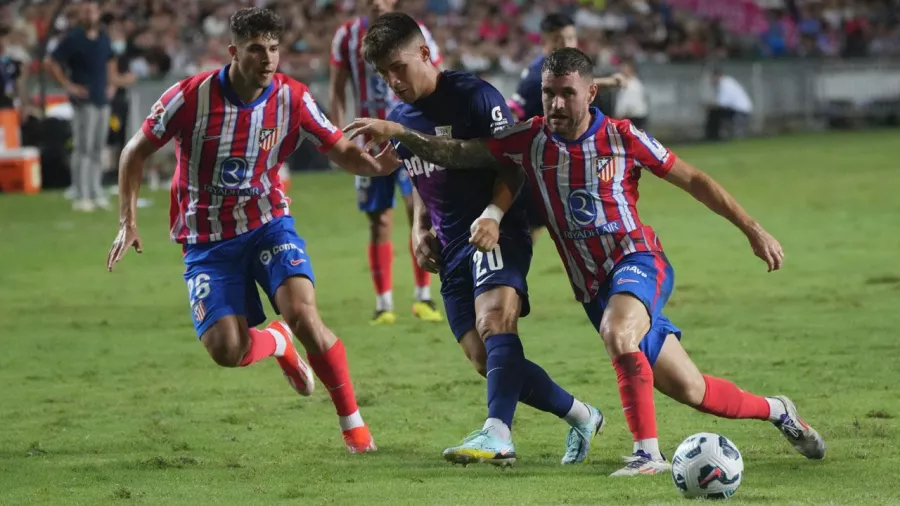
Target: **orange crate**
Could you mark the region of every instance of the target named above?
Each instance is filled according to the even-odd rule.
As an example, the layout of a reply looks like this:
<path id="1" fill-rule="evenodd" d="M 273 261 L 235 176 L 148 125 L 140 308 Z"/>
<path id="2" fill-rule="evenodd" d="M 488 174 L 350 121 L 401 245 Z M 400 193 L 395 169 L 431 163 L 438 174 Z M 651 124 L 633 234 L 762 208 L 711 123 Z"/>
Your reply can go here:
<path id="1" fill-rule="evenodd" d="M 42 185 L 40 155 L 38 148 L 27 147 L 5 151 L 0 150 L 0 191 L 7 193 L 19 193 L 34 194 L 40 192 Z"/>

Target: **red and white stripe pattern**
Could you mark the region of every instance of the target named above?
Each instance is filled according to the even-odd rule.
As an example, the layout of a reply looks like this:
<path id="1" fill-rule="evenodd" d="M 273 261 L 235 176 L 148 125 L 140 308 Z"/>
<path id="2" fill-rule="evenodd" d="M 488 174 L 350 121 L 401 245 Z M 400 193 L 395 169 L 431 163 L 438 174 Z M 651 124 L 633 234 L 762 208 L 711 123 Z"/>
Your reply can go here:
<path id="1" fill-rule="evenodd" d="M 365 61 L 362 55 L 363 40 L 368 24 L 367 17 L 360 17 L 342 24 L 336 31 L 332 41 L 331 58 L 331 65 L 349 69 L 354 96 L 355 110 L 356 116 L 361 117 L 384 119 L 398 102 L 397 97 L 372 66 Z M 431 59 L 434 65 L 440 65 L 442 58 L 439 49 L 430 32 L 424 25 L 419 24 L 421 31 L 431 51 Z M 360 146 L 363 146 L 371 139 L 360 137 Z M 332 118 L 336 121 L 343 121 L 345 118 Z"/>
<path id="2" fill-rule="evenodd" d="M 159 147 L 174 138 L 176 142 L 176 169 L 171 191 L 170 210 L 170 235 L 174 241 L 184 244 L 206 243 L 228 239 L 253 230 L 278 217 L 289 214 L 288 204 L 278 172 L 284 160 L 305 139 L 310 139 L 322 152 L 330 149 L 343 135 L 324 116 L 305 85 L 281 74 L 274 75 L 271 91 L 265 99 L 246 106 L 233 103 L 226 95 L 219 70 L 203 73 L 181 81 L 167 90 L 153 107 L 142 128 L 145 135 Z"/>
<path id="3" fill-rule="evenodd" d="M 566 269 L 577 298 L 585 302 L 590 301 L 619 261 L 629 253 L 662 251 L 661 243 L 651 227 L 642 223 L 637 213 L 638 183 L 641 168 L 664 178 L 677 159 L 674 154 L 626 120 L 619 121 L 604 117 L 597 111 L 597 119 L 584 137 L 576 142 L 566 142 L 554 136 L 547 128 L 542 117 L 537 117 L 496 134 L 487 144 L 497 159 L 512 161 L 523 168 L 529 180 L 534 202 L 541 202 L 550 231 Z"/>

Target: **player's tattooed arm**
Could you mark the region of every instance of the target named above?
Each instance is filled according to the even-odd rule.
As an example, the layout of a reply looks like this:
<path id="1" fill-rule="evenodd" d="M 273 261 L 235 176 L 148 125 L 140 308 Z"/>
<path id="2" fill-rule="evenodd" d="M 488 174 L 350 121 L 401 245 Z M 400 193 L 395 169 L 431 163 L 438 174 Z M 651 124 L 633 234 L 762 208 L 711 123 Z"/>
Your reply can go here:
<path id="1" fill-rule="evenodd" d="M 362 135 L 368 136 L 371 140 L 366 149 L 394 138 L 420 158 L 448 169 L 465 169 L 482 168 L 496 171 L 502 165 L 489 150 L 485 139 L 463 140 L 427 135 L 391 121 L 363 118 L 358 118 L 344 129 L 348 138 L 353 139 Z"/>
<path id="2" fill-rule="evenodd" d="M 404 127 L 403 132 L 396 136 L 397 140 L 420 158 L 448 169 L 463 169 L 482 168 L 495 170 L 499 169 L 501 165 L 488 148 L 487 141 L 482 139 L 463 140 L 426 135 L 411 129 Z"/>

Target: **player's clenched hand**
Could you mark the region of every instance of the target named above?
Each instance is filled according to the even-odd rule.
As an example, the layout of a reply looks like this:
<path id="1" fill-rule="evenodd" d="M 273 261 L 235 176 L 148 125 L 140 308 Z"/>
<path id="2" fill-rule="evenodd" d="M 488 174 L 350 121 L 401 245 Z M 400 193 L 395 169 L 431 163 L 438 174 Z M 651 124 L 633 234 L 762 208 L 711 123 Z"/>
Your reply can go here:
<path id="1" fill-rule="evenodd" d="M 107 265 L 108 271 L 112 271 L 114 265 L 120 261 L 129 248 L 133 246 L 137 253 L 142 253 L 142 241 L 135 226 L 125 225 L 121 226 L 117 235 L 108 254 Z"/>
<path id="2" fill-rule="evenodd" d="M 420 231 L 413 234 L 412 240 L 415 259 L 420 268 L 432 273 L 438 273 L 441 263 L 440 248 L 440 244 L 437 238 L 429 231 Z"/>
<path id="3" fill-rule="evenodd" d="M 784 257 L 784 253 L 782 248 L 778 241 L 770 234 L 759 226 L 747 235 L 754 253 L 758 257 L 765 261 L 768 267 L 769 272 L 780 269 L 783 263 Z"/>
<path id="4" fill-rule="evenodd" d="M 384 120 L 365 118 L 357 118 L 350 124 L 346 126 L 343 130 L 350 140 L 360 136 L 368 136 L 371 140 L 364 146 L 367 151 L 380 144 L 387 141 L 403 132 L 403 128 L 400 124 Z"/>
<path id="5" fill-rule="evenodd" d="M 499 228 L 499 224 L 496 220 L 486 217 L 481 217 L 473 222 L 470 228 L 471 236 L 469 242 L 475 246 L 479 251 L 486 252 L 492 251 L 498 242 L 500 233 Z"/>

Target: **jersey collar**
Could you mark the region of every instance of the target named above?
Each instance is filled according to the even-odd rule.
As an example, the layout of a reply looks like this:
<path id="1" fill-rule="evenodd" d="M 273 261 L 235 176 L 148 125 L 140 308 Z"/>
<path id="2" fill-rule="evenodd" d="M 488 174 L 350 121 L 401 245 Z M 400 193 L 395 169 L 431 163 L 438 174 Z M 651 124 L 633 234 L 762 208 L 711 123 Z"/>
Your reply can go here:
<path id="1" fill-rule="evenodd" d="M 274 88 L 274 79 L 259 96 L 259 97 L 249 104 L 244 104 L 232 89 L 228 74 L 231 64 L 229 63 L 221 69 L 218 74 L 218 80 L 220 85 L 227 100 L 237 107 L 243 109 L 251 109 L 265 102 L 271 94 Z"/>
<path id="2" fill-rule="evenodd" d="M 606 118 L 604 114 L 596 106 L 590 106 L 589 112 L 594 117 L 589 127 L 578 139 L 571 141 L 563 138 L 555 133 L 551 133 L 552 139 L 563 144 L 580 144 L 586 139 L 596 134 L 603 124 Z M 545 127 L 549 133 L 549 127 L 547 127 L 545 122 Z"/>

